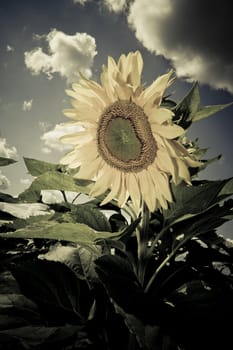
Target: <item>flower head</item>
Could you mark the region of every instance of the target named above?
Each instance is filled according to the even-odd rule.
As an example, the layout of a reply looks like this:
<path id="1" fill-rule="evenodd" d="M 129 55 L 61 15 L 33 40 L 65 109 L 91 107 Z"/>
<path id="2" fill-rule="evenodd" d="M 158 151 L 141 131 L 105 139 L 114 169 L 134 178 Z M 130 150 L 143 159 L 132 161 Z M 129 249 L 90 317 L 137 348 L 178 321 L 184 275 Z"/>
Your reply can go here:
<path id="1" fill-rule="evenodd" d="M 180 136 L 184 134 L 184 130 L 172 121 L 173 112 L 161 105 L 164 93 L 173 81 L 171 71 L 159 77 L 147 88 L 143 88 L 141 84 L 141 76 L 143 65 L 142 55 L 138 52 L 131 52 L 126 56 L 122 54 L 117 63 L 112 57 L 108 57 L 108 65 L 103 67 L 100 78 L 101 84 L 81 77 L 79 83 L 73 84 L 72 89 L 66 92 L 73 98 L 72 104 L 74 108 L 63 111 L 65 115 L 74 120 L 72 124 L 81 126 L 82 130 L 73 134 L 63 136 L 61 141 L 73 145 L 74 149 L 62 158 L 61 163 L 73 168 L 80 167 L 75 176 L 82 179 L 91 179 L 95 181 L 91 191 L 91 196 L 98 196 L 109 191 L 102 204 L 106 203 L 114 199 L 118 200 L 119 206 L 123 206 L 129 198 L 138 209 L 144 200 L 150 211 L 162 208 L 167 208 L 168 202 L 172 201 L 170 186 L 170 179 L 176 184 L 183 180 L 190 184 L 189 167 L 196 167 L 201 165 L 185 148 L 179 140 Z"/>

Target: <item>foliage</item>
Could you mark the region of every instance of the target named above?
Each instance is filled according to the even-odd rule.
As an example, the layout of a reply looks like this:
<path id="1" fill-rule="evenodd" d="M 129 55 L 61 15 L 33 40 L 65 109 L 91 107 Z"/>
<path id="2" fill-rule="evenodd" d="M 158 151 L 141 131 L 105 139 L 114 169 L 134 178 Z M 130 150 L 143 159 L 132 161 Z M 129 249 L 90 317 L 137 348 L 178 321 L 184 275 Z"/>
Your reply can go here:
<path id="1" fill-rule="evenodd" d="M 233 199 L 233 179 L 210 181 L 198 180 L 197 173 L 193 173 L 192 187 L 182 183 L 172 186 L 173 201 L 166 210 L 149 213 L 145 206 L 139 216 L 135 215 L 130 200 L 122 210 L 113 201 L 101 207 L 102 198 L 88 198 L 91 183 L 73 179 L 72 174 L 60 166 L 33 159 L 25 158 L 25 166 L 34 179 L 30 187 L 16 198 L 0 193 L 0 254 L 1 258 L 0 281 L 0 349 L 37 349 L 44 350 L 54 347 L 58 349 L 157 349 L 169 350 L 226 349 L 231 336 L 229 319 L 233 311 L 233 246 L 231 241 L 223 237 L 219 232 L 221 225 L 232 219 Z M 196 121 L 211 115 L 229 105 L 200 107 L 199 86 L 195 83 L 188 95 L 179 104 L 164 98 L 163 104 L 173 109 L 175 122 L 186 128 Z M 64 196 L 64 202 L 57 204 L 43 204 L 41 190 L 60 190 Z M 69 203 L 65 194 L 68 190 L 86 195 L 86 203 Z M 28 216 L 22 216 L 22 203 L 31 208 L 36 204 L 44 211 L 38 214 L 31 211 Z M 194 140 L 196 153 L 203 156 L 206 150 L 201 150 Z M 8 165 L 14 162 L 8 159 L 1 159 L 0 165 Z M 203 159 L 203 168 L 213 160 Z"/>

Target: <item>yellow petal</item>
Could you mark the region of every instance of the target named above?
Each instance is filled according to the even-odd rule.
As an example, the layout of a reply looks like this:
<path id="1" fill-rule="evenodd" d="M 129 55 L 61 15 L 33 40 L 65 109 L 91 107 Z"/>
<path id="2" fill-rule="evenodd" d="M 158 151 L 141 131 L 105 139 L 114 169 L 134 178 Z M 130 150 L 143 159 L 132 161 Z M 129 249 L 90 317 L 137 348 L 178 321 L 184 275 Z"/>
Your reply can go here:
<path id="1" fill-rule="evenodd" d="M 82 144 L 92 141 L 94 137 L 90 131 L 89 130 L 87 131 L 81 131 L 74 133 L 62 136 L 61 138 L 60 136 L 60 141 L 67 144 L 77 145 L 78 144 Z"/>
<path id="2" fill-rule="evenodd" d="M 102 170 L 91 190 L 90 193 L 91 196 L 96 197 L 102 194 L 108 190 L 110 186 L 113 174 L 112 168 L 110 167 L 106 164 L 104 164 L 102 168 Z"/>
<path id="3" fill-rule="evenodd" d="M 122 172 L 121 187 L 119 190 L 119 192 L 117 196 L 118 198 L 118 202 L 120 207 L 123 207 L 125 204 L 129 196 L 128 191 L 127 193 L 126 180 L 124 172 L 123 174 Z"/>
<path id="4" fill-rule="evenodd" d="M 82 164 L 78 174 L 78 177 L 81 179 L 93 179 L 96 175 L 101 167 L 102 159 L 99 157 L 96 158 L 96 159 L 91 162 L 93 163 L 88 163 Z"/>
<path id="5" fill-rule="evenodd" d="M 184 134 L 184 129 L 181 127 L 175 124 L 171 125 L 161 125 L 154 123 L 150 125 L 152 126 L 151 127 L 155 137 L 156 139 L 156 134 L 158 134 L 168 139 L 173 139 L 178 137 Z"/>
<path id="6" fill-rule="evenodd" d="M 159 96 L 161 101 L 163 95 L 165 91 L 171 83 L 173 81 L 169 79 L 173 73 L 173 70 L 170 70 L 168 73 L 163 75 L 159 77 L 148 87 L 142 92 L 142 96 L 144 100 L 145 101 L 146 101 L 154 96 L 155 96 L 155 98 Z"/>
<path id="7" fill-rule="evenodd" d="M 81 164 L 79 158 L 78 160 L 78 156 L 76 150 L 74 150 L 68 153 L 64 156 L 62 158 L 60 161 L 60 163 L 64 165 L 77 164 L 75 167 L 79 166 Z"/>
<path id="8" fill-rule="evenodd" d="M 139 184 L 142 195 L 142 197 L 148 207 L 148 208 L 152 213 L 155 209 L 155 194 L 153 182 L 147 170 L 143 170 L 143 171 L 137 174 L 138 180 L 139 180 Z"/>
<path id="9" fill-rule="evenodd" d="M 154 183 L 158 188 L 157 193 L 160 192 L 165 199 L 170 202 L 172 201 L 172 199 L 169 182 L 168 179 L 168 175 L 167 175 L 163 172 L 159 171 L 159 170 L 154 163 L 153 165 L 149 166 L 148 169 L 149 172 Z"/>
<path id="10" fill-rule="evenodd" d="M 165 122 L 170 121 L 172 120 L 173 112 L 170 110 L 165 108 L 161 108 L 156 106 L 152 108 L 144 108 L 144 110 L 146 114 L 149 118 L 149 121 L 152 123 L 162 124 Z"/>
<path id="11" fill-rule="evenodd" d="M 190 175 L 187 167 L 181 159 L 177 158 L 176 160 L 178 167 L 178 176 L 182 179 L 184 179 L 187 183 L 191 184 L 190 179 Z"/>
<path id="12" fill-rule="evenodd" d="M 121 186 L 121 173 L 119 171 L 115 171 L 115 176 L 116 177 L 112 178 L 111 190 L 104 200 L 101 203 L 101 205 L 103 205 L 109 202 L 114 198 L 116 197 L 120 190 Z"/>
<path id="13" fill-rule="evenodd" d="M 139 184 L 137 179 L 134 173 L 127 173 L 126 176 L 126 183 L 129 194 L 133 203 L 136 207 L 140 206 L 141 202 L 141 194 L 139 188 Z"/>
<path id="14" fill-rule="evenodd" d="M 111 102 L 112 102 L 116 101 L 117 97 L 114 88 L 114 82 L 112 78 L 112 77 L 109 76 L 107 68 L 103 65 L 102 70 L 102 72 L 100 76 L 101 82 L 102 85 L 106 93 L 106 94 Z"/>
<path id="15" fill-rule="evenodd" d="M 133 54 L 132 59 L 132 71 L 130 75 L 131 77 L 132 85 L 136 88 L 141 85 L 141 77 L 143 66 L 143 60 L 140 52 L 138 51 L 137 51 Z"/>
<path id="16" fill-rule="evenodd" d="M 175 161 L 166 151 L 158 150 L 157 152 L 156 163 L 158 167 L 160 170 L 172 175 L 173 179 L 176 180 L 177 178 L 178 173 L 177 172 L 177 165 Z"/>

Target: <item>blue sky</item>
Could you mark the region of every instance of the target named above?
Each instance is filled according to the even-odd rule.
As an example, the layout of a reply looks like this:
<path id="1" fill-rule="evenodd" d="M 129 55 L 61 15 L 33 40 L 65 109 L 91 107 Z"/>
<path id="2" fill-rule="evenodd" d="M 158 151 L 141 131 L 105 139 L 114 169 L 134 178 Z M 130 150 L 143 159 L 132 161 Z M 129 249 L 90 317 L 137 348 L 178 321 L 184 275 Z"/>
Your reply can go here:
<path id="1" fill-rule="evenodd" d="M 31 177 L 27 174 L 23 161 L 23 156 L 57 163 L 66 150 L 55 139 L 65 131 L 58 125 L 66 120 L 62 113 L 63 108 L 69 107 L 69 100 L 64 91 L 77 77 L 74 72 L 80 70 L 87 76 L 98 81 L 102 64 L 106 63 L 108 54 L 117 59 L 123 53 L 140 50 L 144 60 L 143 81 L 148 84 L 169 69 L 174 68 L 177 78 L 170 90 L 174 100 L 179 101 L 190 89 L 194 81 L 199 81 L 202 105 L 227 103 L 233 101 L 233 49 L 231 40 L 232 32 L 230 1 L 172 0 L 58 0 L 54 1 L 40 0 L 0 0 L 0 58 L 1 62 L 0 69 L 0 156 L 14 157 L 18 160 L 18 164 L 2 168 L 0 178 L 5 180 L 2 190 L 16 195 L 30 185 Z M 233 106 L 207 119 L 196 123 L 190 128 L 189 135 L 192 140 L 199 136 L 201 147 L 209 147 L 208 157 L 222 154 L 222 159 L 203 172 L 200 177 L 208 179 L 219 179 L 231 177 L 233 173 L 232 151 L 233 145 L 232 133 L 233 119 Z"/>

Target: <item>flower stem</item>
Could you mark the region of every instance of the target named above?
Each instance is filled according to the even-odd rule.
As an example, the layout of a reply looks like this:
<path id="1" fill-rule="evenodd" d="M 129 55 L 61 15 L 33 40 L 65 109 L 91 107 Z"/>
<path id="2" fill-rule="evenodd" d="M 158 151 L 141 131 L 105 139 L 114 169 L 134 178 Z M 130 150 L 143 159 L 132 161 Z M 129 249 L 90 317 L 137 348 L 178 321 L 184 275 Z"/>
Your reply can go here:
<path id="1" fill-rule="evenodd" d="M 162 269 L 171 259 L 176 253 L 191 237 L 190 236 L 186 236 L 180 243 L 179 242 L 176 246 L 172 251 L 162 262 L 158 267 L 152 276 L 147 285 L 145 289 L 145 292 L 149 292 L 148 291 L 156 278 L 158 274 Z"/>
<path id="2" fill-rule="evenodd" d="M 145 272 L 147 263 L 148 253 L 148 233 L 149 225 L 150 213 L 145 203 L 143 203 L 142 221 L 139 227 L 136 232 L 138 253 L 138 268 L 137 270 L 138 278 L 142 286 L 144 285 Z"/>

